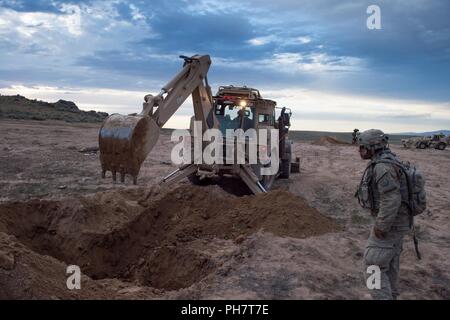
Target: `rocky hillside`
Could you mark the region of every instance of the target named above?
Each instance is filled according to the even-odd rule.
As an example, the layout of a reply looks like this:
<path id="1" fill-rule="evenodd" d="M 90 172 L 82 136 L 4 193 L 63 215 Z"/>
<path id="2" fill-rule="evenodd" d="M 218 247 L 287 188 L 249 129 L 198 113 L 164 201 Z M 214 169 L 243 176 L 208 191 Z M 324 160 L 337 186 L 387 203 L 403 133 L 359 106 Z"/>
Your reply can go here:
<path id="1" fill-rule="evenodd" d="M 8 96 L 0 95 L 0 119 L 16 119 L 39 120 L 62 120 L 68 122 L 101 122 L 109 115 L 103 112 L 89 111 L 83 111 L 79 109 L 75 103 L 70 101 L 60 100 L 54 103 L 50 103 L 36 100 L 31 100 L 19 95 L 13 96 Z"/>

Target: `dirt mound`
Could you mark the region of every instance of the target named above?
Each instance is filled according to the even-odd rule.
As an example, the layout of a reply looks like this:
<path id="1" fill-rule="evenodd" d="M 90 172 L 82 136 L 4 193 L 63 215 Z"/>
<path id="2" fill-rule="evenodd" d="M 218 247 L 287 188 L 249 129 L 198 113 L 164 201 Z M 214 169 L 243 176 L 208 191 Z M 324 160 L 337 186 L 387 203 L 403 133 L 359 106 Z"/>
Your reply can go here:
<path id="1" fill-rule="evenodd" d="M 186 185 L 169 191 L 136 189 L 126 191 L 101 193 L 88 197 L 81 197 L 57 201 L 38 201 L 6 203 L 0 206 L 0 231 L 13 236 L 28 249 L 40 255 L 48 255 L 60 262 L 79 265 L 84 274 L 95 280 L 116 278 L 126 281 L 132 281 L 144 286 L 169 290 L 187 287 L 200 280 L 217 268 L 221 261 L 215 254 L 204 250 L 213 239 L 232 239 L 238 244 L 248 236 L 262 229 L 277 235 L 304 238 L 338 230 L 339 228 L 334 222 L 306 204 L 302 199 L 286 191 L 276 191 L 255 196 L 236 197 L 225 192 L 217 186 L 197 187 Z M 51 278 L 51 273 L 42 276 Z"/>
<path id="2" fill-rule="evenodd" d="M 312 144 L 317 145 L 349 145 L 351 144 L 340 140 L 335 137 L 329 136 L 324 136 L 319 139 L 313 142 L 312 143 Z"/>
<path id="3" fill-rule="evenodd" d="M 228 239 L 241 235 L 247 235 L 262 229 L 280 236 L 289 236 L 302 238 L 332 231 L 335 226 L 332 220 L 319 213 L 316 209 L 310 207 L 300 198 L 286 191 L 278 190 L 254 196 L 235 197 L 223 192 L 219 187 L 211 186 L 207 188 L 183 186 L 168 193 L 156 201 L 150 201 L 144 215 L 152 213 L 165 218 L 171 218 L 179 223 L 174 224 L 170 221 L 168 224 L 176 227 L 167 236 L 187 237 L 210 236 Z"/>

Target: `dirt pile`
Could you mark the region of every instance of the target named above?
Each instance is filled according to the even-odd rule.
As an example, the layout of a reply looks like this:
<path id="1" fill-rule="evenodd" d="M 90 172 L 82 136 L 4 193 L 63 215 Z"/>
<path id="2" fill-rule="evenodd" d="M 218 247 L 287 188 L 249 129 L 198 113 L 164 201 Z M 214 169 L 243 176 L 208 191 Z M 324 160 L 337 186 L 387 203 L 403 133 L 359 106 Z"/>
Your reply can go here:
<path id="1" fill-rule="evenodd" d="M 228 194 L 217 186 L 197 187 L 186 185 L 169 191 L 138 188 L 124 191 L 99 193 L 92 196 L 53 201 L 34 201 L 0 204 L 0 232 L 11 236 L 41 260 L 45 256 L 60 263 L 79 265 L 84 274 L 95 280 L 102 279 L 117 279 L 163 290 L 172 290 L 190 286 L 215 270 L 227 258 L 205 250 L 212 239 L 231 239 L 238 244 L 250 235 L 262 229 L 277 235 L 303 238 L 339 230 L 334 222 L 306 204 L 302 199 L 285 191 L 274 191 L 264 195 L 239 197 Z M 17 252 L 4 255 L 9 259 L 15 259 Z M 51 272 L 39 276 L 46 278 L 53 276 Z M 58 275 L 61 270 L 55 271 Z M 0 247 L 5 252 L 9 251 Z"/>
<path id="2" fill-rule="evenodd" d="M 319 139 L 313 142 L 312 143 L 312 144 L 317 145 L 327 146 L 328 145 L 349 145 L 351 144 L 340 140 L 335 137 L 329 136 L 324 136 Z"/>
<path id="3" fill-rule="evenodd" d="M 301 238 L 321 234 L 335 230 L 335 225 L 333 221 L 307 205 L 304 200 L 286 191 L 278 190 L 255 196 L 236 197 L 226 193 L 216 186 L 210 186 L 206 188 L 183 186 L 167 193 L 158 200 L 149 202 L 141 201 L 142 205 L 149 206 L 143 215 L 147 221 L 150 214 L 173 220 L 165 222 L 165 226 L 169 225 L 176 227 L 171 232 L 166 234 L 168 238 L 175 237 L 197 237 L 202 236 L 219 237 L 227 239 L 250 234 L 262 229 L 280 236 L 289 236 Z M 171 221 L 177 221 L 176 225 Z"/>

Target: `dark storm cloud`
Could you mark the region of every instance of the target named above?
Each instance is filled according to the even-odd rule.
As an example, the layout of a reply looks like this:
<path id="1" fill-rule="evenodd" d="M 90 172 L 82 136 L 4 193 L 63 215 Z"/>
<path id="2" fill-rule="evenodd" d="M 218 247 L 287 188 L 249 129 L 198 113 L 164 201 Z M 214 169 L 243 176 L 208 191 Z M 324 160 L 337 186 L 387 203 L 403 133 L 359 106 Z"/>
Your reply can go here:
<path id="1" fill-rule="evenodd" d="M 247 83 L 251 85 L 264 85 L 276 88 L 295 86 L 331 91 L 363 94 L 387 97 L 444 101 L 450 101 L 450 21 L 447 16 L 450 11 L 450 1 L 406 1 L 368 1 L 282 0 L 275 2 L 252 0 L 246 2 L 200 1 L 124 1 L 3 1 L 0 6 L 20 12 L 49 12 L 59 14 L 63 3 L 78 4 L 85 8 L 103 3 L 109 3 L 116 13 L 105 12 L 102 18 L 112 19 L 111 23 L 100 28 L 97 24 L 99 18 L 86 11 L 81 20 L 86 41 L 92 41 L 92 49 L 79 52 L 64 50 L 64 43 L 51 44 L 61 48 L 70 68 L 83 67 L 99 73 L 98 78 L 104 72 L 115 74 L 117 79 L 123 76 L 135 76 L 141 79 L 166 79 L 179 69 L 179 63 L 167 57 L 183 54 L 206 53 L 213 55 L 212 80 L 218 83 Z M 372 3 L 381 7 L 382 30 L 367 30 L 366 25 L 366 9 Z M 47 44 L 38 43 L 26 50 L 21 42 L 16 49 L 27 57 L 46 50 Z M 112 37 L 109 46 L 95 45 L 98 38 Z M 73 75 L 73 84 L 86 83 L 81 72 Z M 133 26 L 128 31 L 113 33 L 115 27 Z M 0 41 L 9 44 L 15 41 L 12 36 Z M 39 67 L 45 67 L 46 58 L 41 58 Z M 112 82 L 119 84 L 120 80 L 110 78 Z M 18 63 L 24 58 L 18 55 Z M 124 87 L 134 84 L 124 83 Z M 141 29 L 145 25 L 149 30 Z"/>

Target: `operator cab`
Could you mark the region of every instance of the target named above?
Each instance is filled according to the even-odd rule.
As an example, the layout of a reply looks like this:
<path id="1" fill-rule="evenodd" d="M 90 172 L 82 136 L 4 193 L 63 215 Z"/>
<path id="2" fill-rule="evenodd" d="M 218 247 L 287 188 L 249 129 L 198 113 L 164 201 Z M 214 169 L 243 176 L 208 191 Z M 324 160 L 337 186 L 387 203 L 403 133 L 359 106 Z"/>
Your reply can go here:
<path id="1" fill-rule="evenodd" d="M 254 116 L 255 108 L 247 106 L 242 106 L 234 102 L 228 101 L 221 101 L 216 103 L 215 104 L 215 114 L 220 124 L 220 129 L 224 135 L 227 129 L 231 129 L 235 130 L 240 128 L 245 131 L 251 128 L 254 128 Z"/>
<path id="2" fill-rule="evenodd" d="M 226 129 L 242 129 L 246 132 L 248 129 L 274 125 L 274 111 L 276 104 L 274 101 L 262 98 L 259 91 L 255 89 L 246 87 L 224 86 L 220 86 L 216 96 L 213 97 L 214 103 L 214 109 L 215 115 L 219 122 L 221 132 L 226 135 Z"/>
<path id="3" fill-rule="evenodd" d="M 437 134 L 433 135 L 432 140 L 433 141 L 440 141 L 440 140 L 445 138 L 445 135 L 441 133 L 442 134 Z"/>

